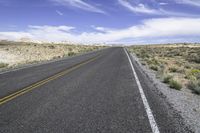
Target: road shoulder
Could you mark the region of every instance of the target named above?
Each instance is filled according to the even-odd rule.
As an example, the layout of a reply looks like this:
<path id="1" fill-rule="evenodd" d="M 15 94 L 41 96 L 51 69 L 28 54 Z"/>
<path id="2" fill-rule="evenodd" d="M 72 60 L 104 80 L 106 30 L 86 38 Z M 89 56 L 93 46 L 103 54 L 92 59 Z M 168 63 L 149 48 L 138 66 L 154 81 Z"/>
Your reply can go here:
<path id="1" fill-rule="evenodd" d="M 163 83 L 158 79 L 156 78 L 156 74 L 151 70 L 141 64 L 139 60 L 134 54 L 130 54 L 136 65 L 138 65 L 141 70 L 141 71 L 145 76 L 145 77 L 149 79 L 152 83 L 155 89 L 155 92 L 159 94 L 161 98 L 165 99 L 168 103 L 173 109 L 177 113 L 183 118 L 184 122 L 185 123 L 191 127 L 195 132 L 200 132 L 200 122 L 199 124 L 200 118 L 200 97 L 186 92 L 181 92 L 176 90 L 170 89 L 167 85 Z"/>

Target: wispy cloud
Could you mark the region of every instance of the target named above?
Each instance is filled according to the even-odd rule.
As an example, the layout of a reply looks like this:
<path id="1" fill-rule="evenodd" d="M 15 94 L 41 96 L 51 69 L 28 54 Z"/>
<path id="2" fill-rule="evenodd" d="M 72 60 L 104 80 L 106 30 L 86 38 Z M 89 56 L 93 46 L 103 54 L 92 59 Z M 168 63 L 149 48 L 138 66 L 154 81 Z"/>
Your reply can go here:
<path id="1" fill-rule="evenodd" d="M 164 2 L 160 2 L 159 5 L 168 5 L 168 3 Z"/>
<path id="2" fill-rule="evenodd" d="M 56 13 L 61 16 L 65 15 L 61 12 L 62 11 L 57 10 L 56 9 Z"/>
<path id="3" fill-rule="evenodd" d="M 168 42 L 169 41 L 171 37 L 172 39 L 176 38 L 180 38 L 184 39 L 194 37 L 200 37 L 200 18 L 161 18 L 157 19 L 152 19 L 144 20 L 141 24 L 122 29 L 116 29 L 100 27 L 96 27 L 96 30 L 92 32 L 88 32 L 78 33 L 71 31 L 73 30 L 77 30 L 73 27 L 69 26 L 29 26 L 27 30 L 27 31 L 4 32 L 0 32 L 0 39 L 19 40 L 25 37 L 29 38 L 33 40 L 53 42 L 60 42 L 65 41 L 83 43 L 97 43 L 108 42 L 106 43 L 113 42 L 123 42 L 123 40 L 137 40 L 137 42 L 145 40 L 148 42 L 149 41 L 156 40 L 160 38 L 168 38 Z"/>
<path id="4" fill-rule="evenodd" d="M 106 12 L 88 3 L 83 1 L 84 0 L 50 0 L 64 6 L 70 6 L 81 9 L 87 11 L 98 13 L 106 14 Z"/>
<path id="5" fill-rule="evenodd" d="M 115 29 L 113 29 L 104 27 L 96 26 L 92 25 L 91 27 L 96 31 L 100 32 L 107 33 L 113 30 Z"/>
<path id="6" fill-rule="evenodd" d="M 74 29 L 75 29 L 75 27 L 62 25 L 63 26 L 48 26 L 50 25 L 39 26 L 29 25 L 28 28 L 32 30 L 42 30 L 48 32 L 46 33 L 53 31 L 61 31 L 68 32 Z"/>
<path id="7" fill-rule="evenodd" d="M 198 0 L 176 0 L 177 3 L 182 4 L 187 4 L 200 7 L 200 1 Z"/>
<path id="8" fill-rule="evenodd" d="M 152 9 L 148 7 L 141 3 L 135 6 L 134 6 L 129 2 L 126 0 L 118 0 L 118 1 L 121 5 L 125 7 L 131 11 L 135 13 L 139 13 L 154 14 L 160 14 L 160 11 Z"/>
<path id="9" fill-rule="evenodd" d="M 190 14 L 186 13 L 171 11 L 166 10 L 161 7 L 163 5 L 168 5 L 168 3 L 155 3 L 156 2 L 150 1 L 152 2 L 155 4 L 157 4 L 156 8 L 152 6 L 146 6 L 149 4 L 145 3 L 147 4 L 140 3 L 136 3 L 132 4 L 132 3 L 128 1 L 130 0 L 118 0 L 119 4 L 121 5 L 127 9 L 134 13 L 140 13 L 153 15 L 168 16 L 172 17 L 172 16 L 176 17 L 174 16 L 185 17 L 199 17 L 199 15 Z M 185 0 L 176 0 L 178 1 L 182 1 L 182 2 Z M 200 2 L 198 2 L 199 3 L 200 5 Z M 191 0 L 187 0 L 189 1 Z"/>

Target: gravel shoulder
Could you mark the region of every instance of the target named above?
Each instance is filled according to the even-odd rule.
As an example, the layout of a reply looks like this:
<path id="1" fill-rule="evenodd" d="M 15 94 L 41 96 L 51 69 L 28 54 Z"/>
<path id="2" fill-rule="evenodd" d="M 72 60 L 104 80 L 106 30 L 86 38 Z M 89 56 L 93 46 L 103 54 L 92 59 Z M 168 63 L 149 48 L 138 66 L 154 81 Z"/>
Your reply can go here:
<path id="1" fill-rule="evenodd" d="M 192 94 L 192 93 L 184 91 L 179 91 L 172 89 L 169 88 L 168 85 L 167 85 L 163 83 L 158 79 L 156 78 L 156 74 L 152 69 L 151 71 L 148 67 L 141 64 L 139 58 L 137 58 L 135 54 L 132 53 L 131 55 L 132 57 L 137 63 L 145 74 L 152 82 L 155 86 L 158 91 L 158 93 L 161 93 L 166 99 L 173 108 L 177 111 L 178 111 L 185 121 L 192 129 L 194 131 L 197 133 L 199 133 L 200 131 L 200 96 Z"/>

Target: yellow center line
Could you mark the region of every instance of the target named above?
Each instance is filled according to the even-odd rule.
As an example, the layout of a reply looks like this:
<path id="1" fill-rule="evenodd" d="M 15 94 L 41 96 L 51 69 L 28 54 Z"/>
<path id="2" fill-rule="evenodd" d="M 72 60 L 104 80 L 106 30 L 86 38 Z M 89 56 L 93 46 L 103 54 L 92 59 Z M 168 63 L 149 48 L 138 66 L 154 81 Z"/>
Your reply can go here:
<path id="1" fill-rule="evenodd" d="M 96 56 L 96 57 L 91 58 L 87 60 L 77 64 L 71 67 L 66 69 L 66 70 L 60 72 L 54 75 L 42 80 L 35 83 L 20 90 L 11 94 L 0 99 L 0 105 L 1 105 L 9 101 L 11 101 L 11 100 L 24 94 L 45 84 L 56 79 L 69 73 L 79 68 L 84 65 L 88 64 L 88 63 L 93 61 L 97 59 L 100 56 Z"/>

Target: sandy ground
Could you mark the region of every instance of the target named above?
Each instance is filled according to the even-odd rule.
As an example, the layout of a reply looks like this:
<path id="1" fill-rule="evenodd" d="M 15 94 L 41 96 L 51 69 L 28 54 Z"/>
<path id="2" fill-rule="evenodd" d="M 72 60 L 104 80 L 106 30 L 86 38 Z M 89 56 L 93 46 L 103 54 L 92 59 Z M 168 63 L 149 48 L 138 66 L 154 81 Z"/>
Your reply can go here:
<path id="1" fill-rule="evenodd" d="M 172 89 L 169 88 L 168 85 L 167 85 L 163 83 L 158 79 L 156 77 L 156 73 L 148 68 L 147 66 L 142 65 L 136 55 L 132 54 L 132 56 L 137 62 L 142 69 L 144 73 L 145 73 L 155 86 L 159 93 L 160 93 L 165 96 L 165 97 L 170 104 L 171 104 L 173 108 L 179 112 L 186 122 L 186 123 L 190 125 L 195 132 L 196 133 L 200 133 L 200 96 L 193 94 L 189 93 L 191 92 L 180 91 Z"/>
<path id="2" fill-rule="evenodd" d="M 16 55 L 6 51 L 2 50 L 0 50 L 0 62 L 12 65 L 16 63 L 21 62 L 21 60 L 17 60 L 17 56 Z"/>
<path id="3" fill-rule="evenodd" d="M 22 44 L 9 44 L 3 45 L 5 44 L 0 44 L 0 63 L 3 63 L 8 64 L 8 67 L 16 67 L 20 65 L 27 64 L 38 63 L 36 62 L 46 61 L 50 60 L 64 57 L 68 56 L 72 56 L 77 54 L 86 52 L 99 49 L 100 48 L 102 48 L 100 46 L 96 47 L 97 46 L 86 46 L 82 45 L 82 46 L 75 45 L 55 44 L 34 44 L 24 43 Z M 2 68 L 0 69 L 4 69 L 6 68 Z"/>

